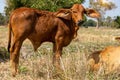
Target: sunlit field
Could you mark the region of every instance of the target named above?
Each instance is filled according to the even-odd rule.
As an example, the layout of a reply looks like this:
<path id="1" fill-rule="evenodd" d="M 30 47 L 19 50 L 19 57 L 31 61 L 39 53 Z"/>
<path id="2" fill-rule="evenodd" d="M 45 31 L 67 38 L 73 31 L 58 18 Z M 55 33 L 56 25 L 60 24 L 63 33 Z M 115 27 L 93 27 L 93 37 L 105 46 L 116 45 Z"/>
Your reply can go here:
<path id="1" fill-rule="evenodd" d="M 115 74 L 109 75 L 106 77 L 104 73 L 100 74 L 98 74 L 90 73 L 89 70 L 87 63 L 87 59 L 89 55 L 90 54 L 95 51 L 100 50 L 101 50 L 107 46 L 119 46 L 120 44 L 119 42 L 114 40 L 114 39 L 116 36 L 120 36 L 120 29 L 102 28 L 98 29 L 94 28 L 80 28 L 78 32 L 78 36 L 72 41 L 70 45 L 64 48 L 62 57 L 61 58 L 61 68 L 64 70 L 60 71 L 56 71 L 53 66 L 52 63 L 52 59 L 53 55 L 52 50 L 52 44 L 47 42 L 48 43 L 43 43 L 39 48 L 37 52 L 35 52 L 34 53 L 33 48 L 29 40 L 26 39 L 24 42 L 20 52 L 21 54 L 20 53 L 19 73 L 16 77 L 12 77 L 10 72 L 9 59 L 9 53 L 7 53 L 7 49 L 8 33 L 8 28 L 3 26 L 0 26 L 0 80 L 120 80 L 120 78 L 118 74 Z"/>

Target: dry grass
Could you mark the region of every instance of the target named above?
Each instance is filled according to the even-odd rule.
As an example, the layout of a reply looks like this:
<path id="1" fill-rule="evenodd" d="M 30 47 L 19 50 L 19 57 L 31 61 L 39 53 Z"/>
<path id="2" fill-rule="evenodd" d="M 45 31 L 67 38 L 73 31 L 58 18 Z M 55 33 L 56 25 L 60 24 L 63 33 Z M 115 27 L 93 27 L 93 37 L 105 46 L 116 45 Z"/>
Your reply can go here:
<path id="1" fill-rule="evenodd" d="M 94 75 L 94 74 L 89 72 L 88 69 L 87 62 L 87 58 L 90 53 L 97 50 L 100 50 L 107 46 L 112 45 L 119 45 L 119 42 L 115 41 L 114 38 L 115 36 L 119 36 L 120 34 L 120 29 L 107 29 L 99 28 L 101 29 L 89 28 L 80 28 L 78 33 L 78 37 L 74 40 L 73 39 L 72 43 L 63 50 L 63 55 L 61 59 L 61 64 L 63 71 L 56 71 L 53 66 L 52 63 L 52 44 L 50 43 L 44 43 L 38 50 L 38 52 L 33 52 L 33 49 L 31 44 L 27 39 L 24 43 L 21 50 L 20 60 L 19 71 L 20 69 L 20 74 L 13 78 L 11 75 L 10 70 L 9 63 L 8 54 L 6 55 L 3 54 L 8 52 L 6 50 L 7 45 L 8 31 L 9 30 L 5 27 L 0 26 L 0 56 L 3 56 L 1 57 L 0 58 L 0 80 L 107 80 L 106 77 L 105 75 L 104 77 L 104 73 L 99 75 L 99 74 Z M 120 79 L 117 74 L 113 74 L 109 76 L 107 76 L 108 80 L 120 80 Z"/>

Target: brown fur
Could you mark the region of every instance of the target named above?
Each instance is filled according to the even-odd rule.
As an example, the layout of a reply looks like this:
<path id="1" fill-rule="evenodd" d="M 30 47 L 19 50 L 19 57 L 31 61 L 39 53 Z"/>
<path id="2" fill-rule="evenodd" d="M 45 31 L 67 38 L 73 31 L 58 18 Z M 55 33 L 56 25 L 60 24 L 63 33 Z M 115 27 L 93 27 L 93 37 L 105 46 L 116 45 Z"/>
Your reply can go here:
<path id="1" fill-rule="evenodd" d="M 94 72 L 92 71 L 98 71 L 100 59 L 99 54 L 100 56 L 101 51 L 97 51 L 93 52 L 93 53 L 89 55 L 88 59 L 88 63 L 90 67 L 90 71 Z"/>
<path id="2" fill-rule="evenodd" d="M 19 52 L 23 42 L 27 37 L 32 43 L 35 51 L 41 44 L 42 43 L 47 41 L 53 43 L 53 51 L 54 53 L 53 62 L 55 66 L 59 67 L 60 63 L 60 56 L 62 55 L 62 51 L 63 47 L 67 46 L 71 41 L 73 38 L 77 36 L 77 30 L 79 29 L 78 25 L 82 25 L 81 24 L 83 21 L 83 16 L 85 12 L 85 10 L 83 6 L 79 4 L 75 4 L 71 9 L 62 9 L 56 12 L 42 11 L 34 9 L 29 8 L 25 8 L 25 7 L 17 9 L 13 11 L 10 17 L 9 26 L 9 38 L 8 47 L 8 51 L 10 51 L 10 62 L 12 70 L 12 73 L 14 77 L 18 71 L 17 69 L 19 62 Z M 11 46 L 11 32 L 13 35 L 13 39 L 12 43 L 13 43 Z M 96 14 L 98 14 L 97 12 Z"/>
<path id="3" fill-rule="evenodd" d="M 105 72 L 105 74 L 108 74 L 113 72 L 118 69 L 119 69 L 120 65 L 120 46 L 117 47 L 113 46 L 108 46 L 110 47 L 106 47 L 104 50 L 92 53 L 91 55 L 93 56 L 89 58 L 89 60 L 90 70 L 94 71 L 98 71 L 102 66 Z"/>

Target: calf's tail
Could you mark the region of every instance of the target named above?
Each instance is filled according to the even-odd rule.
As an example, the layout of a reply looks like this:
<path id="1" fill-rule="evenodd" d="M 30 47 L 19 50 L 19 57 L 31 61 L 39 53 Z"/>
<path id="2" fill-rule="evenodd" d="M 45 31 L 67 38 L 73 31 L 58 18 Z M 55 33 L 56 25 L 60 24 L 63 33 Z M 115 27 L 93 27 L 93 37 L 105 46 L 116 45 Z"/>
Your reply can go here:
<path id="1" fill-rule="evenodd" d="M 8 52 L 10 52 L 11 42 L 11 24 L 9 22 L 8 26 L 9 30 L 8 35 L 8 47 L 7 50 L 8 48 Z"/>

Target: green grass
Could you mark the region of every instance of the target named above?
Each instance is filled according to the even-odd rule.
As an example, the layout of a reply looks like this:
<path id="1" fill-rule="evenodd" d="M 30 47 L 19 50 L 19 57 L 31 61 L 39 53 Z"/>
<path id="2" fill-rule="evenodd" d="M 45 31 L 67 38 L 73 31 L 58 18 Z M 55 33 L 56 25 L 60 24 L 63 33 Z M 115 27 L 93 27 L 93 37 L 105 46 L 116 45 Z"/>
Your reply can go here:
<path id="1" fill-rule="evenodd" d="M 80 28 L 78 32 L 78 36 L 71 42 L 71 44 L 63 49 L 63 54 L 61 60 L 61 66 L 63 70 L 64 71 L 61 71 L 55 70 L 52 64 L 52 56 L 53 58 L 52 47 L 53 45 L 50 43 L 45 43 L 40 46 L 37 52 L 33 52 L 33 48 L 29 40 L 25 40 L 23 45 L 21 49 L 19 69 L 20 71 L 19 75 L 17 75 L 14 79 L 11 75 L 9 63 L 9 58 L 7 61 L 3 62 L 1 60 L 0 65 L 0 80 L 41 80 L 95 80 L 93 79 L 100 80 L 106 80 L 104 74 L 98 75 L 94 75 L 93 73 L 89 73 L 87 63 L 87 58 L 91 52 L 98 50 L 101 50 L 107 46 L 118 46 L 120 45 L 119 42 L 115 41 L 114 38 L 116 36 L 120 36 L 120 29 L 106 29 L 102 28 L 98 29 L 94 28 Z M 8 31 L 7 27 L 1 27 L 0 25 L 0 52 L 4 54 L 8 52 L 6 52 L 8 36 Z M 119 80 L 120 78 L 115 74 L 108 76 L 108 80 Z M 2 47 L 3 48 L 5 49 L 3 51 Z M 2 49 L 2 52 L 1 51 Z"/>

